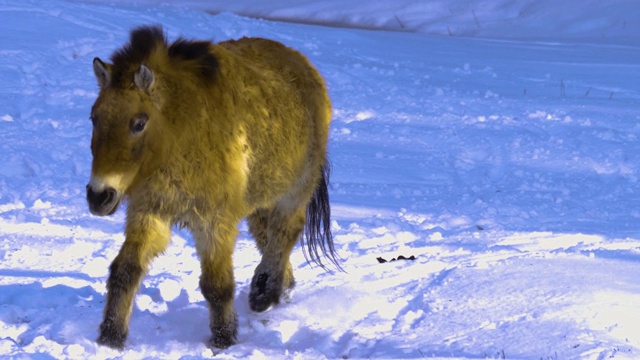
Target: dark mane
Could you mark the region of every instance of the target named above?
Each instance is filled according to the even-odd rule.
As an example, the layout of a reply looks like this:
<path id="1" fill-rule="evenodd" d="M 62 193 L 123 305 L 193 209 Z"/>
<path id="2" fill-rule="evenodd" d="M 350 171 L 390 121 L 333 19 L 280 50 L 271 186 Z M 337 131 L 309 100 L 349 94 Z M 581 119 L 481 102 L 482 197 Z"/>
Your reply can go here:
<path id="1" fill-rule="evenodd" d="M 112 82 L 113 86 L 120 88 L 127 86 L 131 82 L 133 72 L 143 63 L 148 59 L 157 46 L 161 46 L 166 47 L 166 40 L 161 26 L 141 26 L 131 31 L 130 40 L 124 47 L 114 52 L 111 58 L 113 65 Z"/>
<path id="2" fill-rule="evenodd" d="M 192 60 L 196 70 L 202 78 L 208 81 L 213 80 L 215 73 L 219 66 L 218 61 L 214 55 L 210 51 L 210 47 L 211 43 L 206 41 L 191 41 L 183 38 L 179 38 L 171 44 L 168 50 L 168 54 L 170 58 L 191 61 Z"/>
<path id="3" fill-rule="evenodd" d="M 217 59 L 210 51 L 211 42 L 203 41 L 193 41 L 180 37 L 169 46 L 161 26 L 141 26 L 131 31 L 129 43 L 113 53 L 111 59 L 113 65 L 112 82 L 113 86 L 120 88 L 128 86 L 132 79 L 133 74 L 140 64 L 147 63 L 150 57 L 159 45 L 163 49 L 170 60 L 182 61 L 181 68 L 190 70 L 194 72 L 207 83 L 212 81 L 219 66 Z"/>

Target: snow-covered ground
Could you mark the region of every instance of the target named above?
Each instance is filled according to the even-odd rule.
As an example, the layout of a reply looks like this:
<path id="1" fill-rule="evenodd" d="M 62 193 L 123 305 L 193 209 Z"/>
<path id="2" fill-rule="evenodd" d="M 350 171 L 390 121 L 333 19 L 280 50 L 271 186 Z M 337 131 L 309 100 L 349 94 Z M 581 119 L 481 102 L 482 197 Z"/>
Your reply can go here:
<path id="1" fill-rule="evenodd" d="M 122 353 L 94 344 L 102 314 L 108 266 L 122 244 L 123 210 L 108 218 L 91 217 L 83 195 L 91 164 L 89 110 L 98 92 L 90 63 L 94 56 L 107 57 L 127 40 L 129 28 L 142 24 L 162 24 L 172 40 L 178 36 L 219 40 L 258 35 L 278 40 L 305 53 L 327 79 L 334 108 L 331 137 L 333 229 L 346 273 L 328 273 L 307 264 L 299 248 L 292 257 L 298 284 L 290 301 L 261 314 L 250 312 L 247 301 L 249 282 L 259 257 L 243 223 L 234 258 L 237 284 L 236 305 L 240 320 L 238 344 L 217 354 L 217 358 L 377 358 L 640 359 L 640 65 L 640 4 L 636 1 L 410 1 L 173 1 L 139 0 L 133 5 L 123 1 L 0 0 L 0 358 L 207 358 L 213 354 L 204 344 L 209 335 L 207 306 L 198 289 L 199 265 L 189 233 L 176 230 L 166 254 L 156 259 L 136 298 L 126 350 Z M 302 25 L 298 21 L 401 31 L 395 32 Z M 417 259 L 378 263 L 378 257 L 390 260 L 401 255 Z M 280 23 L 257 18 L 288 20 Z"/>

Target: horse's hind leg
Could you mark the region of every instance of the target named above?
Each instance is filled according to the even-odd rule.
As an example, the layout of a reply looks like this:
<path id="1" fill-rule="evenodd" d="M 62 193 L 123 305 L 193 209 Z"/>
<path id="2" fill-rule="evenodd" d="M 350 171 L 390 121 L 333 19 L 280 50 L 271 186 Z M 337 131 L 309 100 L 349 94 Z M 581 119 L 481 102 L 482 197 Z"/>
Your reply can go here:
<path id="1" fill-rule="evenodd" d="M 262 255 L 269 242 L 268 233 L 268 222 L 272 210 L 259 209 L 248 217 L 248 222 L 251 233 L 255 240 Z M 295 285 L 295 281 L 290 261 L 287 261 L 283 281 L 283 290 L 287 290 L 292 289 Z M 295 239 L 294 244 L 295 246 Z"/>
<path id="2" fill-rule="evenodd" d="M 133 299 L 142 278 L 147 269 L 150 262 L 156 255 L 164 250 L 169 242 L 171 229 L 169 223 L 162 220 L 155 216 L 141 213 L 128 213 L 126 229 L 126 239 L 117 256 L 110 267 L 110 273 L 107 283 L 107 290 L 106 303 L 103 322 L 100 326 L 100 332 L 97 343 L 122 350 L 128 333 L 128 324 L 132 308 Z"/>
<path id="3" fill-rule="evenodd" d="M 278 304 L 283 290 L 290 289 L 295 285 L 292 269 L 289 259 L 292 249 L 302 233 L 306 218 L 305 207 L 300 207 L 296 209 L 281 208 L 277 207 L 271 210 L 260 209 L 248 217 L 248 222 L 251 232 L 255 239 L 262 256 L 262 260 L 256 269 L 252 280 L 249 301 L 252 310 L 260 312 L 268 309 L 271 305 Z"/>

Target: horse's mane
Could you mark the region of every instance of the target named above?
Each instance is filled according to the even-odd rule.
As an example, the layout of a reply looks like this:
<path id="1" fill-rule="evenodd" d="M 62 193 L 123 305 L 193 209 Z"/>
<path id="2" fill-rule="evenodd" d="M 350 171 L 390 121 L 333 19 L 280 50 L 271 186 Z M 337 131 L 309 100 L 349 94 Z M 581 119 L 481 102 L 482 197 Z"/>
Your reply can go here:
<path id="1" fill-rule="evenodd" d="M 131 31 L 129 43 L 125 44 L 121 49 L 115 51 L 111 57 L 112 65 L 112 86 L 123 88 L 131 84 L 133 72 L 142 64 L 153 66 L 150 62 L 153 56 L 166 56 L 170 63 L 179 62 L 178 66 L 182 69 L 193 72 L 199 78 L 206 83 L 212 82 L 219 65 L 217 59 L 210 51 L 211 43 L 207 41 L 198 41 L 190 40 L 180 37 L 169 45 L 161 26 L 141 26 Z"/>

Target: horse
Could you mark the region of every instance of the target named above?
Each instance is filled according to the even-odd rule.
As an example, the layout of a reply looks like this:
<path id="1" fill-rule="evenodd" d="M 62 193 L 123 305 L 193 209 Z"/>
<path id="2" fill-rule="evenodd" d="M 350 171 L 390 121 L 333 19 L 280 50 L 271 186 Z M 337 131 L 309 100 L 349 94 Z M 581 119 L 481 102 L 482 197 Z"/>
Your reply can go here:
<path id="1" fill-rule="evenodd" d="M 239 224 L 244 218 L 262 256 L 250 283 L 249 302 L 252 311 L 261 312 L 276 304 L 295 284 L 289 256 L 300 238 L 306 258 L 326 269 L 321 259 L 322 255 L 340 268 L 330 228 L 329 177 L 327 146 L 331 114 L 331 104 L 324 80 L 304 55 L 278 42 L 261 38 L 245 38 L 217 43 L 180 37 L 169 44 L 161 25 L 135 27 L 130 33 L 129 42 L 112 54 L 109 63 L 95 57 L 93 67 L 100 91 L 91 109 L 92 132 L 91 145 L 92 160 L 91 177 L 85 191 L 90 213 L 100 216 L 112 215 L 126 199 L 125 241 L 109 268 L 105 309 L 97 343 L 120 350 L 124 349 L 134 297 L 152 260 L 166 249 L 174 226 L 186 227 L 192 234 L 201 266 L 200 289 L 209 306 L 210 347 L 224 349 L 236 343 L 238 323 L 234 302 L 235 285 L 232 257 Z"/>

